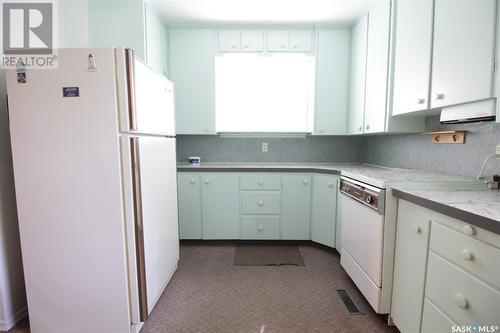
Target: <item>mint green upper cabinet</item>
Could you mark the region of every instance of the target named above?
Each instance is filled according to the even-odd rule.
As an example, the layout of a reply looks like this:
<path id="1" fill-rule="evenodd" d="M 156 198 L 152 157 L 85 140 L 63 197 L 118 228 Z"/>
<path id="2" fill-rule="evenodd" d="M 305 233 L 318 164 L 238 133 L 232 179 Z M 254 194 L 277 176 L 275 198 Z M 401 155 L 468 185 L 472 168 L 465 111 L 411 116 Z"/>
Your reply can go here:
<path id="1" fill-rule="evenodd" d="M 396 1 L 395 6 L 395 38 L 393 103 L 392 114 L 395 115 L 428 109 L 429 105 L 428 99 L 430 78 L 431 62 L 432 30 L 433 4 L 433 0 L 422 0 L 420 1 Z"/>
<path id="2" fill-rule="evenodd" d="M 348 133 L 351 134 L 363 134 L 363 128 L 365 100 L 365 90 L 367 42 L 368 34 L 368 15 L 366 15 L 352 28 L 351 55 L 350 102 Z"/>
<path id="3" fill-rule="evenodd" d="M 277 51 L 289 51 L 289 42 L 290 38 L 289 31 L 287 30 L 271 30 L 267 32 L 267 50 L 276 52 Z"/>
<path id="4" fill-rule="evenodd" d="M 121 47 L 132 48 L 140 59 L 146 60 L 145 56 L 146 52 L 145 45 L 145 19 L 144 10 L 145 6 L 143 1 L 121 1 L 91 0 L 89 3 L 89 19 L 90 31 L 89 42 L 91 47 Z"/>
<path id="5" fill-rule="evenodd" d="M 337 206 L 337 185 L 338 177 L 326 175 L 315 175 L 312 176 L 313 182 L 311 206 L 311 239 L 318 243 L 332 247 L 335 247 L 336 208 Z"/>
<path id="6" fill-rule="evenodd" d="M 170 77 L 175 85 L 176 119 L 176 134 L 215 134 L 215 68 L 213 37 L 213 31 L 209 29 L 175 29 L 170 31 L 169 37 L 170 41 Z"/>
<path id="7" fill-rule="evenodd" d="M 145 21 L 146 23 L 146 60 L 148 65 L 160 73 L 166 76 L 167 74 L 167 61 L 168 57 L 167 50 L 167 32 L 165 27 L 156 14 L 149 5 L 146 5 L 146 9 L 145 13 L 146 17 Z"/>
<path id="8" fill-rule="evenodd" d="M 387 0 L 379 0 L 370 8 L 368 16 L 368 27 L 366 73 L 365 102 L 364 117 L 364 133 L 385 132 L 387 91 L 388 81 L 389 43 L 391 2 Z"/>
<path id="9" fill-rule="evenodd" d="M 218 50 L 225 52 L 237 52 L 241 50 L 241 30 L 218 30 Z"/>
<path id="10" fill-rule="evenodd" d="M 282 227 L 282 239 L 289 240 L 306 240 L 310 239 L 310 214 L 311 192 L 311 176 L 306 174 L 284 174 L 283 178 Z"/>
<path id="11" fill-rule="evenodd" d="M 308 52 L 312 50 L 313 43 L 313 39 L 312 30 L 290 30 L 290 41 L 289 50 L 293 52 Z"/>
<path id="12" fill-rule="evenodd" d="M 264 51 L 264 34 L 262 30 L 242 30 L 241 35 L 241 50 L 249 52 Z"/>
<path id="13" fill-rule="evenodd" d="M 238 30 L 222 29 L 218 31 L 218 51 L 227 52 L 258 52 L 264 50 L 264 34 L 263 30 L 251 30 L 247 29 L 243 30 Z"/>
<path id="14" fill-rule="evenodd" d="M 202 196 L 203 228 L 203 239 L 236 239 L 240 238 L 240 176 L 236 173 L 204 173 L 202 176 Z"/>
<path id="15" fill-rule="evenodd" d="M 492 72 L 494 45 L 495 19 L 495 0 L 467 1 L 456 1 L 436 0 L 434 16 L 434 39 L 432 73 L 431 94 L 431 108 L 439 107 L 490 98 L 492 94 Z"/>
<path id="16" fill-rule="evenodd" d="M 346 133 L 347 119 L 348 96 L 349 66 L 349 41 L 350 32 L 346 30 L 318 29 L 316 33 L 317 44 L 316 57 L 316 105 L 314 127 L 313 135 L 341 135 Z"/>
<path id="17" fill-rule="evenodd" d="M 179 229 L 180 239 L 202 239 L 202 217 L 201 194 L 201 177 L 199 173 L 193 172 L 187 172 L 183 173 L 178 173 L 178 196 L 179 218 Z"/>

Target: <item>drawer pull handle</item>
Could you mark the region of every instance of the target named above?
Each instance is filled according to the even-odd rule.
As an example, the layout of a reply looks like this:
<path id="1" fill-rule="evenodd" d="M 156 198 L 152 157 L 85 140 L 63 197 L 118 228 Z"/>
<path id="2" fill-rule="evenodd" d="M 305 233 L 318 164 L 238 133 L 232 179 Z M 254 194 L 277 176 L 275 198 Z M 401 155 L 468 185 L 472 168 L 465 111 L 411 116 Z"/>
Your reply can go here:
<path id="1" fill-rule="evenodd" d="M 418 225 L 414 224 L 416 225 L 413 225 L 413 229 L 415 233 L 421 233 L 421 229 Z"/>
<path id="2" fill-rule="evenodd" d="M 459 308 L 466 309 L 468 308 L 468 302 L 466 298 L 461 294 L 460 293 L 456 293 L 454 296 L 454 299 L 455 303 Z"/>
<path id="3" fill-rule="evenodd" d="M 190 179 L 190 183 L 193 184 L 197 183 L 196 182 L 195 179 Z"/>
<path id="4" fill-rule="evenodd" d="M 462 229 L 465 234 L 470 236 L 475 235 L 475 231 L 473 227 L 469 225 L 464 225 Z"/>
<path id="5" fill-rule="evenodd" d="M 264 181 L 263 180 L 259 180 L 258 183 L 259 185 L 263 185 L 264 183 Z"/>
<path id="6" fill-rule="evenodd" d="M 265 228 L 261 225 L 259 225 L 257 229 L 259 230 L 257 231 L 263 231 L 264 229 Z"/>
<path id="7" fill-rule="evenodd" d="M 262 207 L 264 205 L 264 201 L 260 200 L 258 201 L 258 205 Z"/>
<path id="8" fill-rule="evenodd" d="M 473 254 L 469 251 L 465 249 L 461 251 L 461 255 L 464 260 L 468 260 L 469 261 L 473 260 Z"/>
<path id="9" fill-rule="evenodd" d="M 303 182 L 304 185 L 307 185 L 308 184 L 308 180 L 306 179 L 304 179 Z"/>
<path id="10" fill-rule="evenodd" d="M 334 184 L 332 183 L 334 182 L 328 182 L 328 187 L 332 188 Z"/>

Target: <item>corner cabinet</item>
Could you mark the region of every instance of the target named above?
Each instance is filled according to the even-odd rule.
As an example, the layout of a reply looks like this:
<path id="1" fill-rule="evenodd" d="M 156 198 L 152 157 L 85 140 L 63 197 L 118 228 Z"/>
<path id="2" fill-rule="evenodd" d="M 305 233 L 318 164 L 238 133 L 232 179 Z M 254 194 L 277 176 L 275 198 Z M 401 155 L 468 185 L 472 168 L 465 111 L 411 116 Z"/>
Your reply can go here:
<path id="1" fill-rule="evenodd" d="M 317 49 L 316 50 L 316 90 L 315 117 L 313 135 L 342 135 L 346 133 L 348 101 L 349 91 L 348 92 L 349 72 L 349 54 L 350 34 L 349 30 L 318 29 L 316 32 Z"/>
<path id="2" fill-rule="evenodd" d="M 337 190 L 338 176 L 322 175 L 316 174 L 312 176 L 312 189 L 311 212 L 311 240 L 324 245 L 335 247 L 336 229 L 337 201 Z"/>
<path id="3" fill-rule="evenodd" d="M 176 123 L 176 134 L 215 134 L 215 70 L 213 29 L 174 29 L 169 32 L 170 48 L 170 61 L 171 81 L 175 83 Z"/>

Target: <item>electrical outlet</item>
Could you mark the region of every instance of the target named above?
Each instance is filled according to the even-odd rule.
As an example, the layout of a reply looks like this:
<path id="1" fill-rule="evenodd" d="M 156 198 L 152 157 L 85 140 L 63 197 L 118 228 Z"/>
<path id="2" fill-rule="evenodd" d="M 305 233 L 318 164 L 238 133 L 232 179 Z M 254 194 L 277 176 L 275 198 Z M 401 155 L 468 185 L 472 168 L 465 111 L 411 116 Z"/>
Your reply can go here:
<path id="1" fill-rule="evenodd" d="M 500 143 L 497 143 L 496 148 L 496 152 L 497 158 L 500 158 Z"/>
<path id="2" fill-rule="evenodd" d="M 268 152 L 268 143 L 266 142 L 262 142 L 261 147 L 261 151 L 264 152 Z"/>

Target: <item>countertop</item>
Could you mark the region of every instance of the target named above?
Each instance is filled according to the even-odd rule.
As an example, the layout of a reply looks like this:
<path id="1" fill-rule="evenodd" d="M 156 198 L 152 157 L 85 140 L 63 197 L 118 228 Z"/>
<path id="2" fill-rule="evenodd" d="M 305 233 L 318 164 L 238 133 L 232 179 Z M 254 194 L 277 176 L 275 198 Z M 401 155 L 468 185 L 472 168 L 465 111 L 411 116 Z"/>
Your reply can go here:
<path id="1" fill-rule="evenodd" d="M 335 174 L 344 176 L 355 179 L 380 188 L 393 187 L 404 188 L 408 187 L 415 188 L 485 188 L 483 183 L 472 178 L 429 172 L 413 169 L 409 169 L 389 168 L 365 164 L 299 163 L 233 163 L 225 162 L 221 163 L 211 162 L 203 162 L 198 166 L 194 166 L 187 163 L 178 163 L 177 171 L 194 171 L 211 172 L 216 171 L 223 172 L 255 172 L 259 171 L 272 172 L 314 172 Z"/>
<path id="2" fill-rule="evenodd" d="M 486 189 L 482 190 L 422 190 L 400 189 L 393 189 L 393 195 L 397 197 L 438 212 L 443 214 L 480 227 L 498 234 L 500 234 L 500 190 L 490 190 Z"/>

